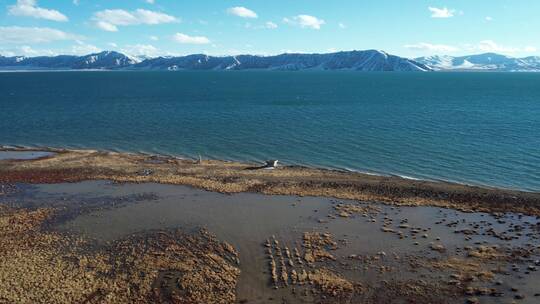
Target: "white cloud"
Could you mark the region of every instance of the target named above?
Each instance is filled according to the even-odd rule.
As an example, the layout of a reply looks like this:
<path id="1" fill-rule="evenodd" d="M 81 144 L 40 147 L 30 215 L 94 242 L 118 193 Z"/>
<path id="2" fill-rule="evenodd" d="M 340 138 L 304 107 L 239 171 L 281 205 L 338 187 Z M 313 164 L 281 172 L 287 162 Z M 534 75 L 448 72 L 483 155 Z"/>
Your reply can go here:
<path id="1" fill-rule="evenodd" d="M 113 32 L 118 31 L 118 26 L 125 26 L 145 24 L 152 25 L 167 23 L 179 22 L 179 19 L 173 16 L 158 12 L 142 9 L 138 9 L 131 12 L 120 9 L 115 9 L 111 10 L 105 10 L 94 13 L 93 19 L 97 27 L 103 30 Z"/>
<path id="2" fill-rule="evenodd" d="M 77 6 L 81 3 L 80 2 L 79 0 L 73 0 L 72 3 Z"/>
<path id="3" fill-rule="evenodd" d="M 146 3 L 151 4 L 155 4 L 155 0 L 145 0 Z"/>
<path id="4" fill-rule="evenodd" d="M 101 21 L 96 21 L 96 26 L 101 29 L 105 31 L 114 32 L 118 31 L 118 27 L 117 26 L 107 22 Z"/>
<path id="5" fill-rule="evenodd" d="M 489 21 L 487 22 L 493 21 L 493 18 L 489 16 L 486 16 L 485 19 L 485 21 Z"/>
<path id="6" fill-rule="evenodd" d="M 276 23 L 269 21 L 265 23 L 265 27 L 268 29 L 274 29 L 278 28 L 278 25 Z"/>
<path id="7" fill-rule="evenodd" d="M 473 50 L 475 50 L 483 52 L 491 52 L 510 53 L 514 53 L 519 52 L 522 50 L 520 48 L 516 47 L 509 47 L 500 45 L 495 42 L 491 40 L 484 40 L 479 42 L 476 46 L 473 46 Z"/>
<path id="8" fill-rule="evenodd" d="M 7 57 L 18 56 L 32 57 L 39 56 L 52 56 L 57 54 L 51 50 L 39 49 L 35 49 L 29 46 L 25 45 L 22 46 L 20 46 L 13 48 L 0 48 L 0 54 Z"/>
<path id="9" fill-rule="evenodd" d="M 37 6 L 37 0 L 17 0 L 17 3 L 8 7 L 8 12 L 10 15 L 17 16 L 34 17 L 32 18 L 45 19 L 54 21 L 65 22 L 69 19 L 63 14 L 56 10 L 42 8 Z"/>
<path id="10" fill-rule="evenodd" d="M 244 28 L 249 29 L 259 30 L 262 29 L 274 29 L 278 28 L 278 25 L 276 23 L 269 21 L 262 24 L 253 24 L 249 22 L 244 23 Z"/>
<path id="11" fill-rule="evenodd" d="M 191 36 L 181 33 L 177 33 L 173 36 L 173 40 L 180 43 L 185 44 L 209 44 L 210 40 L 206 37 L 202 36 Z"/>
<path id="12" fill-rule="evenodd" d="M 70 54 L 77 55 L 85 55 L 94 53 L 98 53 L 102 51 L 101 49 L 93 45 L 84 43 L 84 42 L 77 40 L 75 45 L 71 46 Z"/>
<path id="13" fill-rule="evenodd" d="M 244 18 L 258 18 L 258 15 L 253 11 L 247 8 L 243 7 L 232 7 L 228 9 L 227 8 L 227 13 L 233 15 Z"/>
<path id="14" fill-rule="evenodd" d="M 30 44 L 37 43 L 43 43 L 55 41 L 66 40 L 71 40 L 82 39 L 78 36 L 58 30 L 50 28 L 38 27 L 28 27 L 11 26 L 7 27 L 0 27 L 0 43 L 13 43 L 17 44 L 26 43 Z"/>
<path id="15" fill-rule="evenodd" d="M 346 29 L 347 27 L 348 26 L 343 23 L 339 23 L 338 26 L 342 29 Z"/>
<path id="16" fill-rule="evenodd" d="M 149 39 L 153 41 L 158 41 L 159 39 L 159 37 L 155 36 L 150 36 Z"/>
<path id="17" fill-rule="evenodd" d="M 323 20 L 313 16 L 307 15 L 301 14 L 303 15 L 298 15 L 291 18 L 285 18 L 284 17 L 283 22 L 291 25 L 297 25 L 303 28 L 307 28 L 319 30 L 320 29 L 322 25 L 326 24 L 327 23 Z"/>
<path id="18" fill-rule="evenodd" d="M 35 56 L 39 54 L 39 52 L 33 49 L 29 46 L 21 46 L 20 49 L 23 54 L 25 54 L 25 56 Z"/>
<path id="19" fill-rule="evenodd" d="M 433 44 L 422 42 L 421 43 L 405 45 L 404 48 L 420 51 L 439 52 L 443 53 L 454 52 L 461 50 L 458 48 L 453 46 L 441 44 Z"/>
<path id="20" fill-rule="evenodd" d="M 434 18 L 449 18 L 454 16 L 455 12 L 455 10 L 446 8 L 447 7 L 441 8 L 429 7 L 429 12 L 430 10 L 432 14 L 431 17 Z"/>
<path id="21" fill-rule="evenodd" d="M 136 45 L 127 45 L 120 50 L 123 53 L 130 56 L 139 57 L 144 56 L 151 57 L 155 57 L 159 56 L 162 52 L 159 49 L 152 45 L 138 44 L 134 44 Z"/>
<path id="22" fill-rule="evenodd" d="M 92 53 L 97 53 L 102 51 L 101 49 L 91 44 L 87 44 L 83 41 L 75 40 L 75 44 L 67 48 L 51 50 L 49 49 L 36 49 L 27 45 L 19 46 L 10 49 L 6 49 L 0 48 L 0 52 L 8 56 L 26 56 L 30 57 L 41 56 L 73 55 L 86 55 Z"/>
<path id="23" fill-rule="evenodd" d="M 115 48 L 119 47 L 118 46 L 116 43 L 112 42 L 108 43 L 109 46 Z"/>
<path id="24" fill-rule="evenodd" d="M 461 44 L 460 46 L 456 46 L 440 44 L 434 44 L 422 42 L 421 43 L 405 45 L 405 48 L 426 53 L 436 54 L 445 54 L 455 52 L 466 53 L 496 53 L 507 54 L 530 53 L 534 53 L 537 49 L 533 46 L 527 46 L 523 47 L 515 46 L 506 46 L 498 44 L 492 40 L 484 40 L 474 44 Z"/>

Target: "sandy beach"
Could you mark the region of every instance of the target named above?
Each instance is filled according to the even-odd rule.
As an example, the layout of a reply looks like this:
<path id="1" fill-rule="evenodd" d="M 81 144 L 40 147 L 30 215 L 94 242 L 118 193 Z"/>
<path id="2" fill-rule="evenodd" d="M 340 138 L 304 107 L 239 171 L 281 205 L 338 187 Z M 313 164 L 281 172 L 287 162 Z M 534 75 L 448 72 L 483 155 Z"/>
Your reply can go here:
<path id="1" fill-rule="evenodd" d="M 116 303 L 121 302 L 144 303 L 495 303 L 538 303 L 540 292 L 537 285 L 540 275 L 540 194 L 498 189 L 489 189 L 448 183 L 420 181 L 301 167 L 279 167 L 273 170 L 258 169 L 256 165 L 212 160 L 197 161 L 139 154 L 51 149 L 28 156 L 28 149 L 16 149 L 23 159 L 0 159 L 0 236 L 4 245 L 0 250 L 0 303 Z"/>

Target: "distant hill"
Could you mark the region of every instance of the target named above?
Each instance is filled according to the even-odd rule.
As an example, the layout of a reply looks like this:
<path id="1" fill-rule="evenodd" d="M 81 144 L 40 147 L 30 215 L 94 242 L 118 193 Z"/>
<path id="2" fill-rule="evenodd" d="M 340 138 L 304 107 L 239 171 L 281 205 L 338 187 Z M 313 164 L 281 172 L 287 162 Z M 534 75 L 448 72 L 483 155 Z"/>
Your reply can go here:
<path id="1" fill-rule="evenodd" d="M 136 64 L 138 61 L 118 52 L 110 51 L 104 51 L 104 52 L 82 56 L 61 55 L 52 57 L 43 56 L 35 57 L 4 57 L 0 56 L 0 69 L 23 70 L 54 69 L 75 69 L 79 70 L 90 69 L 113 69 L 124 68 Z"/>
<path id="2" fill-rule="evenodd" d="M 456 57 L 450 56 L 433 56 L 410 59 L 388 54 L 384 51 L 372 50 L 352 51 L 323 54 L 284 54 L 273 56 L 240 55 L 236 56 L 210 56 L 202 54 L 174 57 L 141 58 L 137 59 L 118 52 L 109 51 L 81 56 L 64 55 L 49 57 L 45 56 L 35 57 L 6 57 L 0 56 L 0 70 L 159 70 L 168 71 L 191 70 L 280 70 L 285 71 L 318 70 L 384 71 L 418 72 L 435 71 L 467 71 L 540 72 L 540 57 L 532 57 L 518 58 L 492 53 Z"/>
<path id="3" fill-rule="evenodd" d="M 246 55 L 217 57 L 200 54 L 177 57 L 161 57 L 147 59 L 140 61 L 120 53 L 108 51 L 84 56 L 68 56 L 64 55 L 51 57 L 0 57 L 0 69 L 7 70 L 61 69 L 73 69 L 78 70 L 91 69 L 114 70 L 124 69 L 135 70 L 167 70 L 171 71 L 184 70 L 287 70 L 295 71 L 304 70 L 342 70 L 365 71 L 430 71 L 431 69 L 423 64 L 404 58 L 388 54 L 382 51 L 369 50 L 367 51 L 354 51 L 325 54 L 283 54 L 275 56 L 262 56 Z"/>
<path id="4" fill-rule="evenodd" d="M 438 71 L 448 71 L 452 70 L 469 71 L 490 71 L 513 72 L 540 72 L 540 57 L 536 57 L 516 58 L 494 53 L 486 53 L 484 54 L 457 57 L 447 56 L 433 56 L 416 58 L 415 61 L 430 67 L 432 69 Z"/>
<path id="5" fill-rule="evenodd" d="M 303 70 L 343 70 L 366 71 L 429 71 L 429 68 L 412 60 L 388 54 L 381 51 L 369 50 L 367 51 L 358 51 L 342 52 L 326 54 L 283 54 L 275 56 L 260 56 L 246 55 L 217 57 L 204 55 L 200 54 L 181 57 L 162 57 L 146 60 L 135 65 L 134 68 L 139 69 L 162 70 L 271 70 L 290 70 L 294 71 Z"/>

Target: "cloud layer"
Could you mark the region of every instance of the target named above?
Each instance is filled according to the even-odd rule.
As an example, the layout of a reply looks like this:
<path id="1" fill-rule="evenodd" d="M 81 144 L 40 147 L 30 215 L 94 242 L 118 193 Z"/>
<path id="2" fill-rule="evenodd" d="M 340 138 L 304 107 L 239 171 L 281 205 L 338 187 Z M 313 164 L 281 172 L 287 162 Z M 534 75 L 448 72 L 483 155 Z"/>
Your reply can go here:
<path id="1" fill-rule="evenodd" d="M 179 43 L 186 44 L 209 44 L 210 40 L 206 37 L 202 36 L 190 36 L 186 34 L 181 33 L 177 33 L 173 36 L 173 40 Z"/>
<path id="2" fill-rule="evenodd" d="M 120 26 L 141 25 L 139 24 L 153 25 L 165 23 L 170 23 L 179 22 L 179 19 L 173 16 L 158 12 L 142 9 L 138 9 L 134 11 L 128 11 L 120 9 L 115 9 L 111 10 L 107 9 L 108 10 L 99 11 L 94 14 L 93 19 L 97 27 L 103 30 L 113 32 L 118 31 L 118 27 Z"/>
<path id="3" fill-rule="evenodd" d="M 429 12 L 430 10 L 432 14 L 431 17 L 434 18 L 450 18 L 454 16 L 455 12 L 455 10 L 446 8 L 446 7 L 443 8 L 429 7 Z"/>
<path id="4" fill-rule="evenodd" d="M 26 44 L 41 43 L 46 43 L 55 41 L 68 40 L 78 40 L 82 37 L 75 35 L 58 30 L 50 28 L 42 27 L 28 27 L 11 26 L 7 27 L 0 27 L 0 43 Z"/>
<path id="5" fill-rule="evenodd" d="M 244 18 L 258 18 L 258 15 L 253 11 L 247 8 L 243 7 L 232 7 L 228 9 L 227 8 L 227 13 L 231 15 L 233 15 Z"/>
<path id="6" fill-rule="evenodd" d="M 18 0 L 16 4 L 8 7 L 8 14 L 15 16 L 34 17 L 32 18 L 51 20 L 53 21 L 66 22 L 68 21 L 68 17 L 56 10 L 42 8 L 37 6 L 37 0 Z"/>
<path id="7" fill-rule="evenodd" d="M 306 28 L 318 30 L 320 29 L 322 25 L 326 24 L 325 20 L 320 19 L 314 16 L 307 15 L 303 14 L 299 15 L 298 15 L 291 18 L 285 18 L 284 17 L 283 22 L 287 24 L 299 26 L 302 28 Z"/>
<path id="8" fill-rule="evenodd" d="M 495 52 L 493 53 L 511 54 L 523 52 L 529 53 L 534 52 L 538 49 L 533 46 L 515 47 L 517 46 L 507 46 L 501 45 L 492 40 L 483 40 L 475 44 L 463 44 L 459 46 L 446 45 L 442 44 L 435 44 L 423 42 L 414 44 L 404 45 L 405 48 L 426 53 L 435 54 L 444 54 L 457 52 L 486 53 Z"/>
<path id="9" fill-rule="evenodd" d="M 427 51 L 431 52 L 444 53 L 455 52 L 459 50 L 459 48 L 452 46 L 440 44 L 434 44 L 422 42 L 421 43 L 405 45 L 404 47 L 408 49 L 416 50 L 421 51 Z"/>

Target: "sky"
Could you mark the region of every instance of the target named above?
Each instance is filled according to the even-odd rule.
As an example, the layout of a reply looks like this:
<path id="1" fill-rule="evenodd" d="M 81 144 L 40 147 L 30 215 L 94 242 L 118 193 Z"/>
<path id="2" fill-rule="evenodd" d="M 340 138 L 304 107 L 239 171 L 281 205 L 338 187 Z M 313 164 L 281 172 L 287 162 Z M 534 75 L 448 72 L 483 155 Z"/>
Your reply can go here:
<path id="1" fill-rule="evenodd" d="M 0 0 L 0 54 L 4 56 L 30 56 L 68 54 L 82 55 L 107 50 L 119 51 L 132 56 L 169 56 L 202 53 L 213 55 L 231 55 L 242 54 L 273 55 L 287 52 L 312 53 L 373 49 L 383 50 L 389 53 L 411 58 L 438 54 L 455 56 L 492 52 L 518 57 L 540 55 L 540 0 L 331 0 L 145 0 Z"/>

